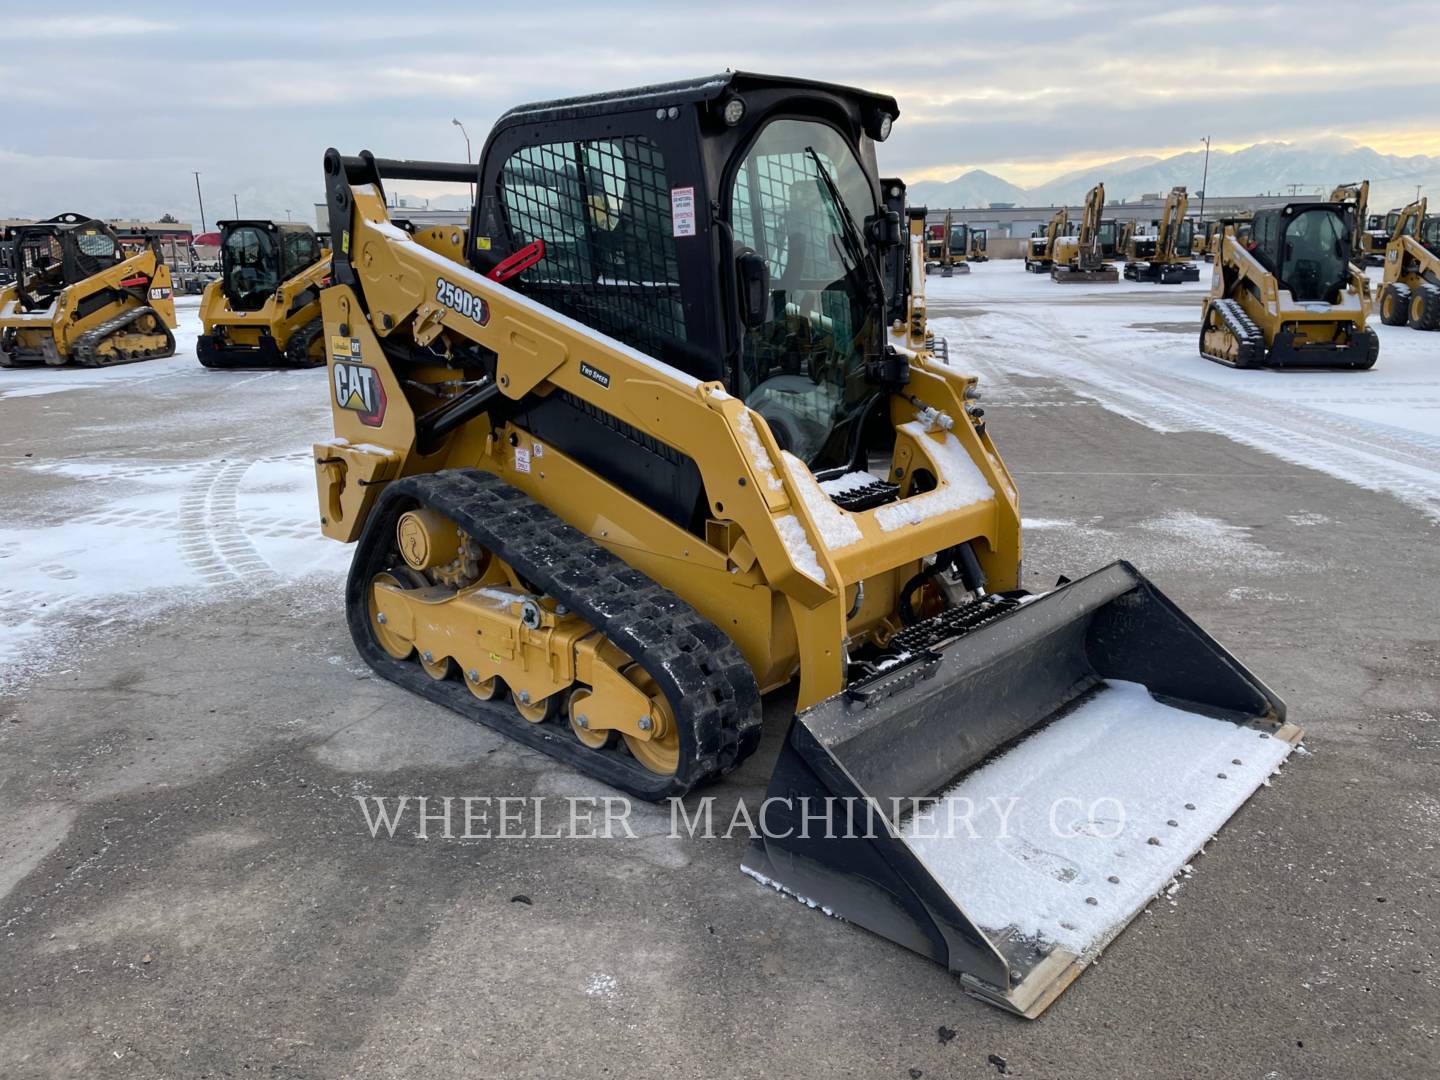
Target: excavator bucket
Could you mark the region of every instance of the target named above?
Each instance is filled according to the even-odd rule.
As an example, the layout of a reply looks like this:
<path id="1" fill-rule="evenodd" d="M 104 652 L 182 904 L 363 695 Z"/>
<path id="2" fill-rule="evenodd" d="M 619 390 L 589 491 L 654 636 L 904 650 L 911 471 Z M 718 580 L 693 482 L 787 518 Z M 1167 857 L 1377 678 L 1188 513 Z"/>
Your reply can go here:
<path id="1" fill-rule="evenodd" d="M 1037 1017 L 1155 895 L 1166 889 L 1216 831 L 1279 766 L 1301 737 L 1277 697 L 1127 563 L 1118 562 L 1034 600 L 991 596 L 956 610 L 947 630 L 931 630 L 887 665 L 795 717 L 778 759 L 758 834 L 742 867 L 759 880 L 944 964 L 977 996 L 1027 1017 Z"/>

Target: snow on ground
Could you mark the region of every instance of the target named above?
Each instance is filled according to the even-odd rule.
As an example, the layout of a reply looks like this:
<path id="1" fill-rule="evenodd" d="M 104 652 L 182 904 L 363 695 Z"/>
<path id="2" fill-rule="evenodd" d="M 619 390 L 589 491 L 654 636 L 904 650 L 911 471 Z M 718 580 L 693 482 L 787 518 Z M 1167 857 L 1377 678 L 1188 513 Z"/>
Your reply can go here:
<path id="1" fill-rule="evenodd" d="M 988 401 L 1023 405 L 1028 392 L 1011 374 L 1050 380 L 1159 431 L 1210 431 L 1369 489 L 1393 494 L 1440 521 L 1440 335 L 1371 322 L 1382 340 L 1379 361 L 1373 371 L 1238 371 L 1204 360 L 1197 354 L 1200 304 L 1209 287 L 1210 268 L 1201 263 L 1201 282 L 1167 286 L 1136 283 L 1058 285 L 1045 276 L 1026 273 L 1018 260 L 984 263 L 968 276 L 926 281 L 934 331 L 950 341 L 952 364 L 979 372 Z"/>
<path id="2" fill-rule="evenodd" d="M 193 356 L 199 325 L 197 298 L 180 299 L 176 357 L 107 369 L 19 369 L 0 372 L 0 463 L 22 491 L 42 493 L 15 501 L 0 528 L 0 691 L 14 687 L 63 661 L 68 638 L 101 636 L 135 622 L 162 618 L 168 610 L 321 578 L 336 596 L 351 551 L 320 534 L 310 442 L 331 435 L 324 372 L 206 372 Z M 74 425 L 57 434 L 34 428 L 32 410 L 43 410 L 52 423 Z M 56 409 L 52 395 L 99 389 L 120 392 L 77 394 L 75 408 Z"/>
<path id="3" fill-rule="evenodd" d="M 1086 958 L 1094 955 L 1184 868 L 1231 815 L 1282 763 L 1292 747 L 1259 731 L 1158 703 L 1140 684 L 1111 681 L 1081 706 L 970 774 L 903 827 L 904 841 L 971 919 L 992 934 L 1013 927 L 1019 937 L 1056 944 Z"/>

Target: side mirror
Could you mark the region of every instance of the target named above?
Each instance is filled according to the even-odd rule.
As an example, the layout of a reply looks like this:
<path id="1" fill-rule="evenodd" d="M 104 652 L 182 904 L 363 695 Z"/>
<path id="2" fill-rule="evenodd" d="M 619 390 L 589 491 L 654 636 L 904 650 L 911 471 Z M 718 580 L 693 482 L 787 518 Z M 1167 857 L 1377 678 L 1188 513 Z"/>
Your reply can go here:
<path id="1" fill-rule="evenodd" d="M 739 306 L 743 324 L 747 330 L 757 329 L 769 320 L 770 278 L 767 261 L 752 249 L 746 248 L 736 257 L 736 265 Z"/>
<path id="2" fill-rule="evenodd" d="M 897 246 L 902 242 L 900 215 L 897 211 L 891 210 L 877 213 L 866 218 L 865 227 L 867 236 L 873 246 L 883 248 Z"/>

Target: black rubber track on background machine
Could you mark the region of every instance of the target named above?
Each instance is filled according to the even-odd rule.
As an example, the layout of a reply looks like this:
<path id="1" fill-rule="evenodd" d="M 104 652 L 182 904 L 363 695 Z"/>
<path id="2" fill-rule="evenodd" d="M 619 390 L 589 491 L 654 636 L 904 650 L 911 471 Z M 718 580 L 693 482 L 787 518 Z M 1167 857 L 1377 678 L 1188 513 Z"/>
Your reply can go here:
<path id="1" fill-rule="evenodd" d="M 317 317 L 293 331 L 286 345 L 284 352 L 286 360 L 293 366 L 306 368 L 326 365 L 326 360 L 323 351 L 318 361 L 309 355 L 311 345 L 323 332 L 323 318 Z"/>
<path id="2" fill-rule="evenodd" d="M 149 305 L 128 310 L 102 323 L 79 338 L 72 353 L 72 359 L 81 366 L 91 367 L 114 366 L 173 356 L 175 352 L 175 342 L 173 333 L 159 313 Z M 146 316 L 153 316 L 159 330 L 164 333 L 167 343 L 163 348 L 147 352 L 142 355 L 128 354 L 121 360 L 107 360 L 97 351 L 105 339 Z"/>
<path id="3" fill-rule="evenodd" d="M 754 676 L 733 641 L 686 602 L 587 537 L 515 487 L 481 470 L 455 469 L 392 481 L 378 500 L 358 544 L 346 586 L 347 619 L 357 650 L 381 676 L 642 799 L 655 800 L 677 796 L 734 768 L 758 746 L 761 722 L 760 697 Z M 369 592 L 374 575 L 398 565 L 394 532 L 401 513 L 422 504 L 446 516 L 539 591 L 554 598 L 603 633 L 653 677 L 673 710 L 680 730 L 680 764 L 674 776 L 657 776 L 619 747 L 596 750 L 581 745 L 563 721 L 531 725 L 507 701 L 480 701 L 458 679 L 434 680 L 413 660 L 396 661 L 375 641 L 369 619 Z"/>

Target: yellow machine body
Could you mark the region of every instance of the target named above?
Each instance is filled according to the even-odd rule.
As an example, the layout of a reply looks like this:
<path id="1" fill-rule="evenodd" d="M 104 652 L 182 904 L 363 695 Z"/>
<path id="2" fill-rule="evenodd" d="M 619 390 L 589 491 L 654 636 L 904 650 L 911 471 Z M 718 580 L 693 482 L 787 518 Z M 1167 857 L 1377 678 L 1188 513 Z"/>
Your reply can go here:
<path id="1" fill-rule="evenodd" d="M 1427 223 L 1428 200 L 1423 198 L 1401 210 L 1385 249 L 1383 278 L 1376 300 L 1377 312 L 1385 325 L 1404 326 L 1420 330 L 1440 330 L 1440 250 L 1425 243 L 1423 232 L 1428 225 L 1434 230 L 1433 218 Z"/>
<path id="2" fill-rule="evenodd" d="M 1379 340 L 1365 322 L 1371 298 L 1368 278 L 1350 259 L 1350 211 L 1344 203 L 1308 203 L 1258 211 L 1253 218 L 1250 242 L 1241 244 L 1233 227 L 1226 227 L 1213 268 L 1211 289 L 1203 304 L 1199 352 L 1208 358 L 1233 367 L 1320 367 L 1368 370 L 1378 358 Z"/>
<path id="3" fill-rule="evenodd" d="M 0 290 L 0 366 L 80 364 L 86 366 L 106 366 L 173 355 L 176 320 L 170 272 L 153 241 L 127 258 L 113 231 L 101 221 L 67 213 L 49 221 L 17 228 L 14 242 L 16 280 Z"/>
<path id="4" fill-rule="evenodd" d="M 945 797 L 1010 748 L 1052 746 L 1068 721 L 1104 695 L 1129 694 L 1143 710 L 1193 711 L 1167 767 L 1192 775 L 1197 753 L 1232 759 L 1227 740 L 1244 739 L 1278 763 L 1298 736 L 1280 701 L 1130 566 L 1118 562 L 1038 598 L 1021 595 L 1019 494 L 990 434 L 976 384 L 927 326 L 925 210 L 906 206 L 902 181 L 878 178 L 874 150 L 899 112 L 892 97 L 826 84 L 732 71 L 688 82 L 522 107 L 500 118 L 478 166 L 325 155 L 334 282 L 320 294 L 335 437 L 313 446 L 323 533 L 356 544 L 345 607 L 356 650 L 378 674 L 605 783 L 651 801 L 678 796 L 733 769 L 760 744 L 761 694 L 793 685 L 795 707 L 770 779 L 768 823 L 741 868 L 948 966 L 966 990 L 1022 1016 L 1038 1016 L 1229 816 L 1216 814 L 1165 853 L 1152 880 L 1109 905 L 1082 942 L 1057 924 L 1020 932 L 1004 912 L 972 918 L 966 905 L 990 874 L 1034 874 L 1038 889 L 1072 879 L 1062 852 L 1031 868 L 998 851 L 974 874 L 951 875 L 903 833 L 916 819 L 896 803 Z M 385 179 L 477 184 L 472 227 L 414 227 L 389 217 Z M 887 824 L 876 832 L 811 835 L 793 817 L 823 803 L 847 816 L 876 811 Z M 1140 797 L 1155 790 L 1149 727 L 1136 730 Z M 1051 795 L 1085 764 L 1056 750 L 1066 774 L 1038 782 Z"/>
<path id="5" fill-rule="evenodd" d="M 318 236 L 309 226 L 257 220 L 220 222 L 222 262 L 220 277 L 205 286 L 200 311 L 203 331 L 197 343 L 197 358 L 205 367 L 310 367 L 324 364 L 326 355 L 319 295 L 330 279 L 329 237 Z"/>

